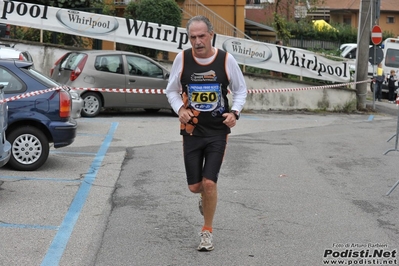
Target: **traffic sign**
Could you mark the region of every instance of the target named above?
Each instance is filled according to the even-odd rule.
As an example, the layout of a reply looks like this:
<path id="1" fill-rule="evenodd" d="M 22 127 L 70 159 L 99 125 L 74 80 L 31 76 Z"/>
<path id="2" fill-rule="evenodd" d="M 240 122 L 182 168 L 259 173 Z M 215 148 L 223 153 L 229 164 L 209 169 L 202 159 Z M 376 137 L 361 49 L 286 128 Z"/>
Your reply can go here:
<path id="1" fill-rule="evenodd" d="M 384 57 L 384 54 L 382 49 L 381 48 L 374 45 L 375 46 L 370 47 L 369 50 L 369 60 L 370 64 L 375 65 L 381 63 Z"/>
<path id="2" fill-rule="evenodd" d="M 371 34 L 371 39 L 373 44 L 376 45 L 380 44 L 382 41 L 382 32 L 381 28 L 377 25 L 376 25 L 374 26 L 373 26 Z"/>

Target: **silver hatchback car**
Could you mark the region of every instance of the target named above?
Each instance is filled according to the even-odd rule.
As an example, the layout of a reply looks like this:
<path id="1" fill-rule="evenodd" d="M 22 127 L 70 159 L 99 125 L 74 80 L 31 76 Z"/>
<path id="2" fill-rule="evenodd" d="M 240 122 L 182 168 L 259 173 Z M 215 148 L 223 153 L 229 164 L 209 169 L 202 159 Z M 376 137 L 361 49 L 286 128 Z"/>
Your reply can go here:
<path id="1" fill-rule="evenodd" d="M 50 75 L 53 79 L 62 84 L 68 85 L 78 92 L 84 101 L 84 106 L 82 110 L 82 116 L 87 117 L 93 117 L 98 115 L 103 108 L 142 108 L 149 112 L 156 112 L 162 109 L 172 109 L 165 95 L 162 90 L 166 89 L 169 76 L 169 71 L 159 63 L 145 56 L 138 54 L 129 52 L 108 50 L 92 50 L 88 51 L 75 51 L 69 52 L 62 56 L 55 64 L 51 70 Z M 157 93 L 132 93 L 133 89 L 155 89 Z M 115 89 L 111 92 L 104 89 Z"/>

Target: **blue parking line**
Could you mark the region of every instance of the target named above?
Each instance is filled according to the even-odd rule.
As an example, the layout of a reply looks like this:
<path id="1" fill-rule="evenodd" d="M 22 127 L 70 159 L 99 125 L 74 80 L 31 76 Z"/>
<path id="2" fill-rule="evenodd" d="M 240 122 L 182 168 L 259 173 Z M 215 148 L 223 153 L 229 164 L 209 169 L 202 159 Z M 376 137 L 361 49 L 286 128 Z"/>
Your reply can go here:
<path id="1" fill-rule="evenodd" d="M 368 119 L 368 121 L 372 121 L 374 117 L 374 115 L 370 115 Z"/>
<path id="2" fill-rule="evenodd" d="M 53 266 L 58 265 L 67 244 L 69 240 L 74 227 L 84 205 L 93 183 L 106 153 L 111 143 L 118 124 L 119 123 L 113 122 L 111 127 L 102 144 L 87 173 L 76 194 L 62 223 L 49 248 L 40 266 Z"/>

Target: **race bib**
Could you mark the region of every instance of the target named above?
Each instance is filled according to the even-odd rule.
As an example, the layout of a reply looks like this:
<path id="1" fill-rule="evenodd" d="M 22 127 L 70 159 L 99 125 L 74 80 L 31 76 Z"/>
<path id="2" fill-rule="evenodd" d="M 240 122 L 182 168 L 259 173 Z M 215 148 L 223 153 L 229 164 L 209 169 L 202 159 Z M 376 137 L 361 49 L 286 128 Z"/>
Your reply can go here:
<path id="1" fill-rule="evenodd" d="M 220 107 L 221 92 L 220 88 L 220 84 L 188 84 L 188 96 L 191 107 L 196 110 L 205 112 L 208 111 L 212 111 L 219 107 Z"/>

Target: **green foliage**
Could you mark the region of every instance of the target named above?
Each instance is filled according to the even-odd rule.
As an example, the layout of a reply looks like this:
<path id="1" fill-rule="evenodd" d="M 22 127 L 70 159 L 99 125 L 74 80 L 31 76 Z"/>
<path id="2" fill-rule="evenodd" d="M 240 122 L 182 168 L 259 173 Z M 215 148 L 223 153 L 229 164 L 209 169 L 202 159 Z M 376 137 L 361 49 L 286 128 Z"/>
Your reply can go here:
<path id="1" fill-rule="evenodd" d="M 126 6 L 124 17 L 126 18 L 155 23 L 169 25 L 179 27 L 181 24 L 182 16 L 180 8 L 174 0 L 143 0 L 135 2 L 131 2 Z M 146 55 L 155 58 L 159 52 L 153 49 L 143 47 L 129 46 L 121 44 L 118 44 L 118 49 L 126 50 Z"/>
<path id="2" fill-rule="evenodd" d="M 389 31 L 384 31 L 383 34 L 383 40 L 385 40 L 387 38 L 395 38 L 397 37 L 392 31 L 388 32 Z"/>
<path id="3" fill-rule="evenodd" d="M 116 9 L 114 4 L 108 4 L 104 3 L 104 0 L 102 1 L 97 1 L 94 3 L 93 3 L 92 7 L 97 10 L 101 10 L 101 12 L 97 12 L 106 15 L 114 16 L 115 15 L 115 11 Z"/>
<path id="4" fill-rule="evenodd" d="M 93 3 L 97 2 L 101 2 L 100 0 L 96 0 L 92 1 L 88 0 L 28 0 L 26 1 L 22 1 L 24 2 L 33 4 L 37 4 L 50 6 L 64 8 L 77 8 L 88 7 L 92 6 Z"/>
<path id="5" fill-rule="evenodd" d="M 124 17 L 129 19 L 133 19 L 137 18 L 137 14 L 136 10 L 138 9 L 139 3 L 134 1 L 130 1 L 132 2 L 129 2 L 125 9 L 124 16 Z"/>
<path id="6" fill-rule="evenodd" d="M 240 65 L 241 70 L 245 73 L 258 74 L 270 75 L 271 70 L 261 69 L 263 68 L 258 68 L 250 66 L 245 66 L 245 69 L 244 66 Z"/>
<path id="7" fill-rule="evenodd" d="M 336 38 L 340 43 L 356 43 L 357 41 L 358 30 L 355 28 L 353 28 L 349 25 L 335 24 L 333 24 L 333 28 L 334 26 L 338 31 Z"/>
<path id="8" fill-rule="evenodd" d="M 349 25 L 335 24 L 331 24 L 332 28 L 326 27 L 326 26 L 319 29 L 315 28 L 312 21 L 304 19 L 296 23 L 292 22 L 287 24 L 287 27 L 293 38 L 309 40 L 313 40 L 334 41 L 342 43 L 352 43 L 357 42 L 357 29 L 353 28 Z"/>
<path id="9" fill-rule="evenodd" d="M 58 33 L 49 31 L 43 31 L 42 33 L 43 39 L 43 43 L 61 44 L 64 45 L 76 47 L 86 47 L 89 43 L 79 36 L 62 33 Z M 36 42 L 40 42 L 40 29 L 36 29 L 32 28 L 27 29 L 22 27 L 16 27 L 12 34 L 11 38 L 16 39 L 27 40 Z"/>
<path id="10" fill-rule="evenodd" d="M 334 29 L 323 27 L 320 29 L 315 28 L 311 20 L 304 19 L 297 22 L 293 22 L 287 23 L 287 29 L 291 34 L 292 38 L 308 40 L 319 40 L 343 43 L 356 43 L 357 41 L 358 29 L 353 28 L 349 25 L 338 24 L 332 23 L 331 25 Z M 396 36 L 392 32 L 388 32 L 384 31 L 383 34 L 383 39 Z M 370 44 L 372 44 L 371 41 L 370 39 Z"/>
<path id="11" fill-rule="evenodd" d="M 173 0 L 142 0 L 136 2 L 132 1 L 128 4 L 125 10 L 124 17 L 126 18 L 162 24 L 176 26 L 180 26 L 182 17 L 181 11 L 177 3 Z"/>
<path id="12" fill-rule="evenodd" d="M 182 17 L 181 11 L 177 3 L 173 0 L 141 0 L 138 6 L 136 11 L 137 19 L 139 20 L 157 23 L 175 26 L 180 26 Z"/>
<path id="13" fill-rule="evenodd" d="M 289 30 L 287 21 L 284 17 L 280 15 L 276 12 L 273 13 L 274 18 L 274 22 L 272 24 L 277 33 L 278 39 L 284 40 L 283 41 L 284 43 L 288 43 L 288 40 L 293 37 L 292 36 Z"/>

